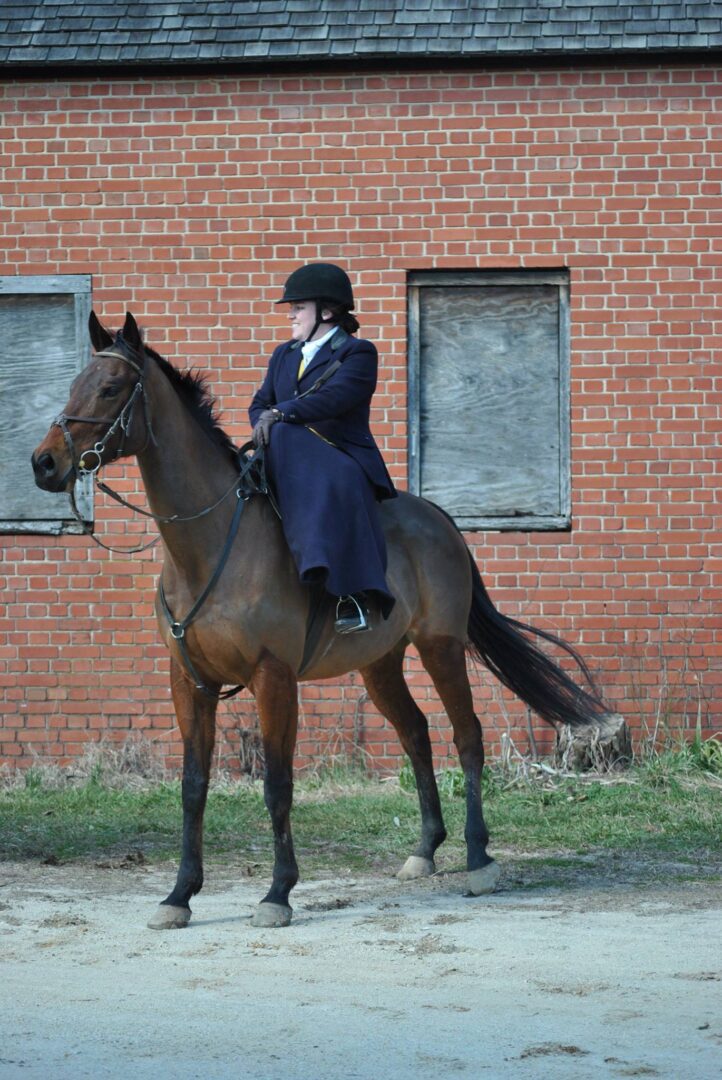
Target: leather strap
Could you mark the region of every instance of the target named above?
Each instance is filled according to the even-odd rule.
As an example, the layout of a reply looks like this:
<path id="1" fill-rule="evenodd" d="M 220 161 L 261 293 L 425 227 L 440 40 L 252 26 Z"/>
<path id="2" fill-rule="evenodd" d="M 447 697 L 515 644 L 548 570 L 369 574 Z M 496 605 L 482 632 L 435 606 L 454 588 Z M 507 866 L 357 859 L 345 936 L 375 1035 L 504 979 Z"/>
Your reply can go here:
<path id="1" fill-rule="evenodd" d="M 192 679 L 196 688 L 208 696 L 218 699 L 225 699 L 233 696 L 245 688 L 243 683 L 218 693 L 210 689 L 203 683 L 192 662 L 185 641 L 185 632 L 208 598 L 219 580 L 229 557 L 238 529 L 246 499 L 239 489 L 236 506 L 222 554 L 214 571 L 204 590 L 183 619 L 179 621 L 174 618 L 167 601 L 161 576 L 159 587 L 159 597 L 162 609 L 170 627 L 171 635 L 178 644 L 184 664 Z"/>
<path id="2" fill-rule="evenodd" d="M 298 674 L 298 678 L 302 677 L 310 665 L 315 653 L 327 615 L 334 602 L 334 598 L 326 590 L 323 585 L 310 585 L 309 590 L 309 606 L 306 625 L 304 651 Z"/>

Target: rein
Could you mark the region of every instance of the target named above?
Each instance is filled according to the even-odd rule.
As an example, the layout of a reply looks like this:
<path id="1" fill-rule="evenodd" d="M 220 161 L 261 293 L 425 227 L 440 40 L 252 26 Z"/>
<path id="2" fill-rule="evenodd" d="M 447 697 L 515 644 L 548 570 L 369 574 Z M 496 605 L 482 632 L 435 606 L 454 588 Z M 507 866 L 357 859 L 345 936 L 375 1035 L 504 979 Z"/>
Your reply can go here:
<path id="1" fill-rule="evenodd" d="M 168 604 L 161 577 L 159 584 L 159 597 L 161 608 L 169 626 L 171 635 L 178 645 L 184 665 L 196 688 L 214 699 L 230 698 L 245 688 L 242 684 L 217 693 L 205 685 L 192 663 L 185 640 L 186 630 L 199 613 L 221 577 L 236 537 L 245 503 L 255 494 L 270 494 L 266 481 L 262 448 L 246 457 L 253 443 L 245 443 L 238 452 L 242 465 L 233 483 L 214 503 L 191 515 L 160 516 L 128 501 L 99 479 L 97 474 L 104 463 L 103 458 L 107 444 L 119 429 L 123 434 L 113 461 L 122 455 L 137 401 L 142 395 L 146 424 L 146 441 L 140 452 L 152 442 L 157 445 L 151 424 L 148 403 L 143 384 L 144 368 L 121 353 L 109 349 L 94 354 L 98 358 L 118 358 L 137 372 L 138 378 L 128 399 L 115 417 L 90 417 L 59 414 L 50 425 L 60 427 L 72 462 L 66 478 L 73 472 L 93 476 L 98 487 L 120 504 L 160 524 L 183 523 L 198 520 L 217 508 L 235 491 L 237 502 L 223 549 L 216 567 L 201 594 L 183 619 L 175 619 Z M 108 430 L 102 439 L 79 457 L 68 427 L 69 422 L 107 425 Z M 90 525 L 82 519 L 72 492 L 71 507 L 85 534 L 105 550 L 119 554 L 135 554 L 148 549 L 160 540 L 160 535 L 145 544 L 130 548 L 115 548 L 105 544 L 95 536 Z M 86 462 L 88 455 L 95 455 L 95 463 L 89 468 Z"/>
<path id="2" fill-rule="evenodd" d="M 186 641 L 186 631 L 197 616 L 216 586 L 228 561 L 238 530 L 242 513 L 247 501 L 255 494 L 265 494 L 278 517 L 281 513 L 266 479 L 263 447 L 253 451 L 253 442 L 247 442 L 238 451 L 239 462 L 243 462 L 233 483 L 214 503 L 193 514 L 162 516 L 131 503 L 98 478 L 106 446 L 120 428 L 122 438 L 112 460 L 122 456 L 138 399 L 142 396 L 146 425 L 146 440 L 139 453 L 146 449 L 150 442 L 157 446 L 151 423 L 148 401 L 143 385 L 144 367 L 119 352 L 109 349 L 95 353 L 96 358 L 118 358 L 131 367 L 139 375 L 128 399 L 115 417 L 88 417 L 59 414 L 51 424 L 61 429 L 72 463 L 64 480 L 73 473 L 93 476 L 97 487 L 121 505 L 159 524 L 185 523 L 200 519 L 217 508 L 235 491 L 237 501 L 221 555 L 208 583 L 183 619 L 175 619 L 168 603 L 161 576 L 158 589 L 160 608 L 167 621 L 171 636 L 177 643 L 183 664 L 196 689 L 214 700 L 226 699 L 236 695 L 245 688 L 243 683 L 220 692 L 213 690 L 204 684 L 191 659 Z M 69 422 L 107 425 L 108 430 L 103 438 L 79 457 L 67 426 Z M 325 611 L 323 603 L 317 602 L 310 605 L 302 669 L 308 666 L 322 624 L 321 612 Z M 129 548 L 113 548 L 97 538 L 78 510 L 73 490 L 71 494 L 71 507 L 85 534 L 90 536 L 97 545 L 112 553 L 130 555 L 147 550 L 160 540 L 160 535 L 145 544 Z M 337 359 L 302 396 L 316 392 L 340 366 L 341 361 Z M 90 468 L 87 463 L 87 455 L 95 455 L 95 462 Z"/>

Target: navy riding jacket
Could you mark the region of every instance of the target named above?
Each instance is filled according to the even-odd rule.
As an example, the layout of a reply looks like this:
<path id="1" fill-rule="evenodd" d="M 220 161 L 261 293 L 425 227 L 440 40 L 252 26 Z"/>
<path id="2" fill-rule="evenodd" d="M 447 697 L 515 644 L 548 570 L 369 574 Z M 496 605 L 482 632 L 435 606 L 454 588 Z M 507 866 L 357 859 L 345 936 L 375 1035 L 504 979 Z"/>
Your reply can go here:
<path id="1" fill-rule="evenodd" d="M 340 328 L 319 350 L 298 380 L 298 371 L 302 356 L 299 342 L 291 340 L 277 347 L 271 356 L 264 382 L 253 398 L 249 411 L 251 422 L 254 426 L 265 409 L 274 408 L 280 411 L 284 423 L 305 425 L 354 459 L 374 486 L 378 499 L 395 497 L 395 489 L 369 427 L 370 403 L 376 386 L 378 361 L 377 350 L 370 341 L 349 336 Z M 322 386 L 305 397 L 301 397 L 337 359 L 342 364 Z"/>

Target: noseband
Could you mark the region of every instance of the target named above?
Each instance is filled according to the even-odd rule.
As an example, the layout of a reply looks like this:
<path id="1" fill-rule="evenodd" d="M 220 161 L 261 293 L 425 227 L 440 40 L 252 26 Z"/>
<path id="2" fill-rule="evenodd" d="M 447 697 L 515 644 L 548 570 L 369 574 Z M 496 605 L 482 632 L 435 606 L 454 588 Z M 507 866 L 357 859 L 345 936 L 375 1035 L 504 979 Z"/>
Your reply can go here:
<path id="1" fill-rule="evenodd" d="M 67 475 L 73 470 L 80 474 L 95 475 L 103 465 L 103 456 L 108 443 L 119 429 L 122 434 L 121 441 L 114 455 L 115 459 L 122 456 L 132 421 L 135 405 L 139 397 L 143 396 L 144 411 L 146 426 L 146 440 L 144 450 L 152 439 L 155 443 L 150 422 L 147 399 L 144 394 L 143 379 L 143 370 L 141 366 L 121 353 L 111 350 L 105 350 L 95 354 L 95 358 L 116 358 L 121 360 L 133 369 L 139 376 L 128 399 L 116 417 L 96 417 L 74 416 L 62 412 L 50 424 L 60 428 L 71 458 L 72 466 Z M 68 422 L 108 425 L 108 430 L 102 439 L 96 442 L 93 448 L 84 451 L 79 459 L 71 434 L 67 426 Z M 91 466 L 87 461 L 88 455 L 95 455 L 95 463 Z"/>

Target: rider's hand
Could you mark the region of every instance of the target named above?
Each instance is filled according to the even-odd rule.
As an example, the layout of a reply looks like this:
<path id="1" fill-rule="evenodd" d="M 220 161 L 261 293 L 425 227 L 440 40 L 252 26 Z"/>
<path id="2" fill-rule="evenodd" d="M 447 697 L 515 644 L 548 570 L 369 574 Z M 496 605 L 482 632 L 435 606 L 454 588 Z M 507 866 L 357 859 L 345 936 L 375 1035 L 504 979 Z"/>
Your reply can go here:
<path id="1" fill-rule="evenodd" d="M 280 419 L 280 415 L 277 410 L 268 409 L 262 412 L 253 430 L 252 435 L 252 439 L 254 446 L 258 449 L 269 445 L 271 427 Z"/>

